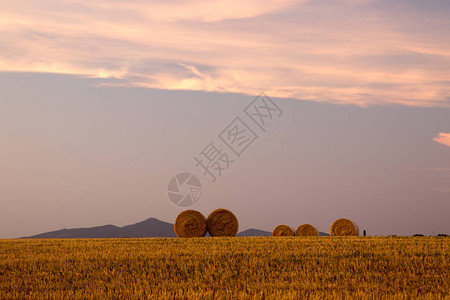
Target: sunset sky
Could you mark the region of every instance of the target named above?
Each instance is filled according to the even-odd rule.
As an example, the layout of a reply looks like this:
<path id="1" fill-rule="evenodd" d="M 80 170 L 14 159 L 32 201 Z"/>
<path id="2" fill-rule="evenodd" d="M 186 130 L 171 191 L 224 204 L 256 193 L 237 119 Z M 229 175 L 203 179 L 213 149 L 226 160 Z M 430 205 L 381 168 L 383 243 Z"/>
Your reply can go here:
<path id="1" fill-rule="evenodd" d="M 270 231 L 280 223 L 295 227 L 309 222 L 325 233 L 336 218 L 345 217 L 352 219 L 370 235 L 450 233 L 450 20 L 450 0 L 336 0 L 160 1 L 0 0 L 0 238 L 20 237 L 57 229 L 112 224 L 121 226 L 153 217 L 172 223 L 181 210 L 167 199 L 167 184 L 176 173 L 189 172 L 197 175 L 204 188 L 202 197 L 192 208 L 207 214 L 217 207 L 230 208 L 240 220 L 240 230 L 253 227 Z M 263 90 L 284 112 L 263 131 L 255 127 L 258 138 L 214 184 L 205 176 L 192 159 L 212 140 L 219 142 L 218 134 L 237 116 L 245 117 L 243 110 Z"/>

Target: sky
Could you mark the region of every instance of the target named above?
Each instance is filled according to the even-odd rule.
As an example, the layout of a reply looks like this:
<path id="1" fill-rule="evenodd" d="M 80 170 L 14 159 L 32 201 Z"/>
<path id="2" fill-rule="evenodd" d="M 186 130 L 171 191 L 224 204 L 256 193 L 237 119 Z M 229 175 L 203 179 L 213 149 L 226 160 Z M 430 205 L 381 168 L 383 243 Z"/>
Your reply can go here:
<path id="1" fill-rule="evenodd" d="M 294 227 L 308 222 L 325 233 L 336 218 L 351 218 L 370 235 L 450 234 L 450 21 L 450 2 L 445 0 L 344 0 L 176 1 L 60 1 L 52 0 L 0 1 L 0 238 L 15 238 L 57 229 L 111 224 L 122 226 L 153 217 L 172 223 L 182 209 L 168 200 L 168 183 L 174 175 L 185 172 L 193 173 L 202 182 L 202 196 L 192 207 L 206 215 L 216 208 L 223 207 L 232 210 L 239 219 L 240 229 L 255 228 L 271 231 L 281 223 Z M 214 183 L 194 161 L 211 141 L 233 161 Z M 258 137 L 238 156 L 219 136 L 237 117 Z M 244 111 L 262 91 L 279 110 L 263 129 Z"/>

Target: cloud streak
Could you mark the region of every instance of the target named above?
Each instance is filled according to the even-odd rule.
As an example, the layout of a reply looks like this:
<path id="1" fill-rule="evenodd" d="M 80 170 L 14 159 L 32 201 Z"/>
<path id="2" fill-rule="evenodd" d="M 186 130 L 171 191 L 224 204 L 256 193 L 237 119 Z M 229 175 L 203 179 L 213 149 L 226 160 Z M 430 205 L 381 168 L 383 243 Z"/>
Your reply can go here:
<path id="1" fill-rule="evenodd" d="M 446 146 L 450 147 L 450 133 L 439 133 L 439 135 L 433 139 L 436 142 Z"/>
<path id="2" fill-rule="evenodd" d="M 20 0 L 7 2 L 0 13 L 0 71 L 41 72 L 61 73 L 103 78 L 108 77 L 121 78 L 123 84 L 163 89 L 181 89 L 254 94 L 264 90 L 272 96 L 365 106 L 395 104 L 418 106 L 450 107 L 450 35 L 442 28 L 450 28 L 450 23 L 445 16 L 433 11 L 422 12 L 420 7 L 409 4 L 410 14 L 397 15 L 390 12 L 393 4 L 387 1 L 354 1 L 344 0 L 325 3 L 321 1 L 268 0 L 262 1 L 176 1 L 93 1 Z M 414 26 L 418 20 L 424 21 L 420 27 Z"/>

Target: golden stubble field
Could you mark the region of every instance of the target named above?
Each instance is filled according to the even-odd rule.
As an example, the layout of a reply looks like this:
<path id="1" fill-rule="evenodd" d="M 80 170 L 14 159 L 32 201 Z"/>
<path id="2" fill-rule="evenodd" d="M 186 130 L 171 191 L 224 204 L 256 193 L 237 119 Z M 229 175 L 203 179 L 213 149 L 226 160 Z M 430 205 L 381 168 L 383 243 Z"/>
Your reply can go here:
<path id="1" fill-rule="evenodd" d="M 233 238 L 202 238 L 180 239 L 174 238 L 122 239 L 38 240 L 0 240 L 0 299 L 21 298 L 56 298 L 85 299 L 118 298 L 128 299 L 163 298 L 215 298 L 296 299 L 300 297 L 319 298 L 345 298 L 349 297 L 366 298 L 425 298 L 429 299 L 450 298 L 450 238 L 446 237 L 275 237 L 237 237 Z"/>

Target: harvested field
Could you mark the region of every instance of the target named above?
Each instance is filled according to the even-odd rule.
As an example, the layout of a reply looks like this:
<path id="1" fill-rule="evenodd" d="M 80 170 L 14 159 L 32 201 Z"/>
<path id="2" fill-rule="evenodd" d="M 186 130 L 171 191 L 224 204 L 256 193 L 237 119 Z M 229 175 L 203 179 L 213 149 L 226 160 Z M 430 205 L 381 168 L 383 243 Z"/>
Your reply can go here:
<path id="1" fill-rule="evenodd" d="M 73 299 L 98 298 L 120 298 L 135 299 L 158 298 L 229 298 L 248 297 L 272 299 L 296 299 L 300 297 L 334 298 L 338 297 L 377 298 L 392 297 L 406 299 L 421 297 L 431 299 L 448 296 L 450 289 L 450 237 L 287 237 L 278 240 L 271 237 L 235 238 L 202 238 L 96 239 L 68 240 L 0 240 L 0 299 L 23 298 L 69 298 Z"/>

